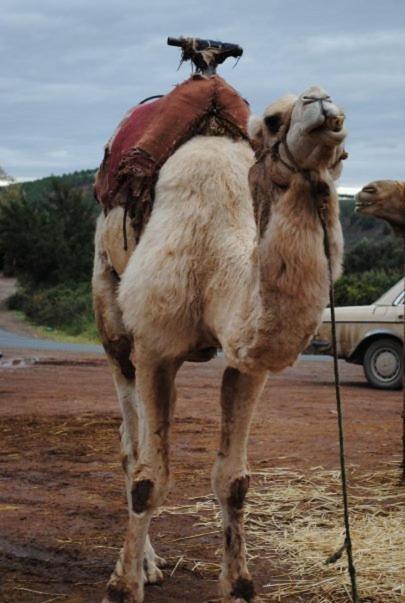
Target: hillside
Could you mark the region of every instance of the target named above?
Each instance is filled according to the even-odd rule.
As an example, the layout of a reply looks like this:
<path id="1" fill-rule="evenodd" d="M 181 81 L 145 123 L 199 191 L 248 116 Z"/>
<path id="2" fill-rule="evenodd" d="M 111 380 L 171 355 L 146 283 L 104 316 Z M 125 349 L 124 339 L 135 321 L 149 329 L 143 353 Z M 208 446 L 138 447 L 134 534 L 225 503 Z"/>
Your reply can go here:
<path id="1" fill-rule="evenodd" d="M 376 241 L 388 237 L 389 239 L 393 238 L 391 228 L 385 223 L 370 217 L 361 216 L 354 211 L 354 202 L 353 197 L 345 195 L 340 197 L 341 203 L 341 218 L 345 241 L 346 252 L 350 251 L 358 242 L 365 238 Z M 52 176 L 34 181 L 12 186 L 8 188 L 20 187 L 23 189 L 28 200 L 39 200 L 44 197 L 51 187 L 52 181 L 56 180 L 71 188 L 84 190 L 86 196 L 92 196 L 92 187 L 96 170 L 88 170 L 78 171 L 60 176 Z"/>
<path id="2" fill-rule="evenodd" d="M 349 251 L 363 238 L 375 240 L 380 240 L 387 237 L 394 240 L 393 232 L 388 223 L 378 220 L 370 216 L 364 216 L 355 212 L 354 199 L 345 197 L 340 199 L 341 215 L 341 220 L 344 236 L 346 252 Z"/>
<path id="3" fill-rule="evenodd" d="M 86 170 L 78 171 L 60 176 L 51 176 L 33 181 L 10 185 L 7 189 L 11 191 L 16 188 L 20 188 L 24 191 L 25 195 L 28 200 L 39 201 L 50 191 L 52 182 L 57 181 L 70 188 L 77 189 L 82 189 L 88 196 L 92 195 L 92 187 L 96 170 Z"/>

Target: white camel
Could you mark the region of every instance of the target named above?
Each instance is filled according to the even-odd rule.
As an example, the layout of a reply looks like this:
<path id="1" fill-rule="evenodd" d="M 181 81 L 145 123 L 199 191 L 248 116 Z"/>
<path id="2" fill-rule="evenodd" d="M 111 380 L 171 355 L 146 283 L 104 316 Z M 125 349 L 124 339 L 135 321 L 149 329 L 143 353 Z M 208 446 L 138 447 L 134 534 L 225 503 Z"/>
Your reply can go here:
<path id="1" fill-rule="evenodd" d="M 156 556 L 147 534 L 153 513 L 164 502 L 169 486 L 169 438 L 176 397 L 174 382 L 177 371 L 187 357 L 211 348 L 223 348 L 226 363 L 221 390 L 222 421 L 218 455 L 212 474 L 212 484 L 223 514 L 224 553 L 220 584 L 223 603 L 258 603 L 246 561 L 242 508 L 249 483 L 246 445 L 254 407 L 263 389 L 268 371 L 278 371 L 292 364 L 314 334 L 328 300 L 329 281 L 316 190 L 328 197 L 327 227 L 329 232 L 334 280 L 341 272 L 342 240 L 337 196 L 334 183 L 341 169 L 344 115 L 320 87 L 312 87 L 299 96 L 287 96 L 268 107 L 263 118 L 251 119 L 251 134 L 258 162 L 248 141 L 234 141 L 222 136 L 196 136 L 178 149 L 166 162 L 159 173 L 153 212 L 136 248 L 131 227 L 127 227 L 128 251 L 122 250 L 122 208 L 118 207 L 98 220 L 93 282 L 95 311 L 100 332 L 111 365 L 123 420 L 121 431 L 122 461 L 126 476 L 129 514 L 127 537 L 108 585 L 104 602 L 142 603 L 144 596 L 144 583 L 162 580 L 161 559 Z M 256 204 L 255 211 L 248 180 L 250 175 Z"/>

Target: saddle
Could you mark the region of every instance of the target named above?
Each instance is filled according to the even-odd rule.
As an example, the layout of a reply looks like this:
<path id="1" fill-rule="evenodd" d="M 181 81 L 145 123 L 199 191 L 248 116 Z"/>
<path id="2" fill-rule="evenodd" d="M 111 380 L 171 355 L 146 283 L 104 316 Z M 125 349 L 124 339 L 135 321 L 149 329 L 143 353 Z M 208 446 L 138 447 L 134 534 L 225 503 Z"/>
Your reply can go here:
<path id="1" fill-rule="evenodd" d="M 105 147 L 104 157 L 96 176 L 94 190 L 95 198 L 102 206 L 105 214 L 118 205 L 125 207 L 125 214 L 129 216 L 137 242 L 152 212 L 154 196 L 154 189 L 158 176 L 159 170 L 168 158 L 183 144 L 196 135 L 228 136 L 234 139 L 248 139 L 247 124 L 249 113 L 248 103 L 218 75 L 207 76 L 195 74 L 166 95 L 154 101 L 141 104 L 130 110 L 124 118 Z"/>

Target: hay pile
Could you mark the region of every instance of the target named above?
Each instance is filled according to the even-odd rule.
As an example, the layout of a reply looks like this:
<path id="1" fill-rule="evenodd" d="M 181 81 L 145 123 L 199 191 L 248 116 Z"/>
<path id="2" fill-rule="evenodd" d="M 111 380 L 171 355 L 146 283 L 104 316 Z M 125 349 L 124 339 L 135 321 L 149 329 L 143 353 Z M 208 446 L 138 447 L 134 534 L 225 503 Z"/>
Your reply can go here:
<path id="1" fill-rule="evenodd" d="M 286 469 L 275 469 L 254 474 L 254 485 L 249 492 L 246 517 L 248 552 L 252 568 L 256 558 L 265 559 L 269 566 L 278 570 L 280 577 L 263 587 L 264 599 L 268 601 L 283 601 L 287 596 L 298 602 L 303 601 L 315 603 L 338 603 L 350 600 L 350 586 L 346 568 L 346 556 L 333 565 L 326 565 L 325 560 L 343 544 L 342 515 L 340 496 L 340 473 L 314 468 L 306 475 Z M 366 474 L 351 470 L 350 482 L 353 486 L 350 495 L 353 547 L 358 576 L 358 587 L 362 603 L 387 603 L 405 601 L 405 487 L 398 485 L 399 473 L 398 466 Z M 190 505 L 163 511 L 173 514 L 191 514 L 196 517 L 197 538 L 220 532 L 220 518 L 213 496 L 191 501 Z M 183 540 L 184 555 L 177 561 L 177 566 L 186 565 L 192 570 L 211 575 L 218 572 L 221 552 L 217 550 L 211 564 L 198 561 L 193 557 L 193 544 Z"/>

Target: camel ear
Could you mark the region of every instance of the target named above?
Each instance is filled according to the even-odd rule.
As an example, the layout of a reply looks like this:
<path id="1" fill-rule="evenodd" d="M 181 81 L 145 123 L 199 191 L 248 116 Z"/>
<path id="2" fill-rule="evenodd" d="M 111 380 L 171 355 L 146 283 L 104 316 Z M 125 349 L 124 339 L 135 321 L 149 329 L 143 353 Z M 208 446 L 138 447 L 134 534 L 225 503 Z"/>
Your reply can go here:
<path id="1" fill-rule="evenodd" d="M 263 147 L 264 142 L 263 135 L 263 119 L 257 116 L 250 116 L 248 123 L 248 134 L 251 141 L 253 147 L 256 152 L 260 152 Z"/>
<path id="2" fill-rule="evenodd" d="M 264 124 L 265 122 L 266 126 L 271 134 L 276 134 L 279 130 L 282 124 L 282 114 L 280 113 L 276 113 L 271 115 L 267 115 L 264 119 Z"/>

